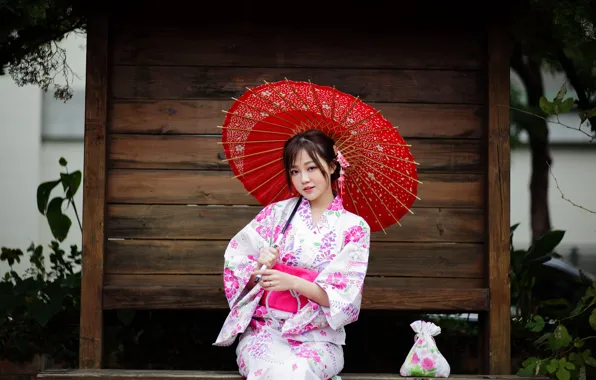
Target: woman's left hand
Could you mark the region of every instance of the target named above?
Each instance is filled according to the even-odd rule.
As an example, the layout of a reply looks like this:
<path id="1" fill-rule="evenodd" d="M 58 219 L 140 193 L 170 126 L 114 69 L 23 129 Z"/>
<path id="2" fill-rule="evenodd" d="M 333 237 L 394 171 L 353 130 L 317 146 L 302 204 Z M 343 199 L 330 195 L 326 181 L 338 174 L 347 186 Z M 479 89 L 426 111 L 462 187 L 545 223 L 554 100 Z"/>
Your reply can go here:
<path id="1" fill-rule="evenodd" d="M 298 277 L 287 273 L 276 270 L 270 269 L 264 270 L 258 270 L 253 273 L 256 274 L 262 274 L 260 282 L 261 285 L 264 289 L 274 291 L 282 291 L 291 290 L 296 288 L 296 284 Z"/>

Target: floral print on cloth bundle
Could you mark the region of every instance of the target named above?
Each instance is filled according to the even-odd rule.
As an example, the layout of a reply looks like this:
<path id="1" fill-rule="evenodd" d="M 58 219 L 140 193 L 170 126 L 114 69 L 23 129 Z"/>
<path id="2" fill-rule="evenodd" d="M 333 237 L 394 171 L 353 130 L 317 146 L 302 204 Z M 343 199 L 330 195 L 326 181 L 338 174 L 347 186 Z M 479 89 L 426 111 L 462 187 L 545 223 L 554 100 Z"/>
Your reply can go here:
<path id="1" fill-rule="evenodd" d="M 433 337 L 441 333 L 441 328 L 432 323 L 419 320 L 409 324 L 416 333 L 415 342 L 400 370 L 400 376 L 447 377 L 450 375 L 450 366 L 438 349 Z"/>

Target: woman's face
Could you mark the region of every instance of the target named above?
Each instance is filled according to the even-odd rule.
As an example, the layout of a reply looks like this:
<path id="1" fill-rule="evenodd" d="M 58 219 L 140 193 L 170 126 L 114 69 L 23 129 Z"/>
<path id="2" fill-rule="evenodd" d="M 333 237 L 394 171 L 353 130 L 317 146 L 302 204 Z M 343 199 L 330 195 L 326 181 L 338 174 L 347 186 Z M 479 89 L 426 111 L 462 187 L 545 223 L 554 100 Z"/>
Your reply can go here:
<path id="1" fill-rule="evenodd" d="M 331 186 L 331 182 L 329 178 L 332 172 L 332 168 L 327 165 L 326 161 L 320 157 L 318 157 L 326 172 L 320 170 L 306 151 L 302 150 L 297 154 L 296 159 L 293 165 L 290 169 L 290 175 L 294 188 L 305 198 L 310 201 L 317 199 L 322 195 L 332 191 Z"/>

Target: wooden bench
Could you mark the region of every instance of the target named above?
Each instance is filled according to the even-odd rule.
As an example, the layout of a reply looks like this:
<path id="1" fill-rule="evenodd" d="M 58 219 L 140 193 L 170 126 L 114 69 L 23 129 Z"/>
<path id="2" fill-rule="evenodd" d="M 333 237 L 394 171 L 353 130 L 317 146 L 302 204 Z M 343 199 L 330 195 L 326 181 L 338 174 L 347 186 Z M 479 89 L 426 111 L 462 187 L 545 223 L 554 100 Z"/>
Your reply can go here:
<path id="1" fill-rule="evenodd" d="M 313 8 L 297 2 L 291 11 L 252 5 L 210 4 L 208 9 L 200 2 L 156 1 L 122 2 L 92 11 L 89 19 L 85 135 L 83 264 L 80 363 L 79 370 L 43 372 L 39 379 L 58 380 L 107 378 L 113 380 L 240 379 L 236 373 L 112 370 L 102 367 L 103 311 L 117 309 L 192 309 L 227 308 L 222 287 L 223 253 L 228 240 L 261 209 L 232 176 L 218 144 L 223 112 L 247 87 L 287 78 L 334 86 L 380 108 L 385 116 L 400 128 L 420 165 L 421 199 L 401 224 L 374 234 L 368 275 L 364 291 L 363 310 L 399 310 L 479 313 L 484 337 L 483 373 L 492 375 L 454 376 L 459 379 L 509 379 L 510 369 L 509 228 L 509 58 L 504 15 L 507 9 L 471 10 L 475 18 L 467 16 L 467 10 L 452 4 L 413 4 L 358 6 L 318 4 Z M 396 379 L 398 374 L 343 374 L 344 379 Z"/>

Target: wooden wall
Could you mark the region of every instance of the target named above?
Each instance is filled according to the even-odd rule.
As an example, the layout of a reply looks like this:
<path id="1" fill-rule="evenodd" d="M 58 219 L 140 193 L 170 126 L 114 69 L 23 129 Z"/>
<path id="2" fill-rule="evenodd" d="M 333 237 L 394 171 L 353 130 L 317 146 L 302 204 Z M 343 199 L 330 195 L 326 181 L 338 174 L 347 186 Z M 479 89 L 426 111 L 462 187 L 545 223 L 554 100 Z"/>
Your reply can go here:
<path id="1" fill-rule="evenodd" d="M 129 8 L 110 15 L 108 53 L 107 166 L 103 308 L 226 308 L 222 285 L 223 252 L 228 240 L 261 209 L 224 163 L 219 128 L 233 96 L 237 97 L 248 87 L 285 78 L 335 86 L 380 109 L 411 144 L 423 184 L 413 210 L 415 214 L 404 217 L 402 225 L 373 234 L 368 278 L 365 286 L 364 307 L 369 309 L 460 310 L 480 311 L 488 309 L 486 224 L 487 56 L 487 32 L 479 25 L 454 19 L 434 18 L 421 8 L 397 13 L 344 8 L 339 14 L 317 20 L 311 10 L 266 18 L 256 8 L 243 8 L 231 13 L 210 12 L 213 17 L 199 17 L 200 7 L 151 7 Z"/>

